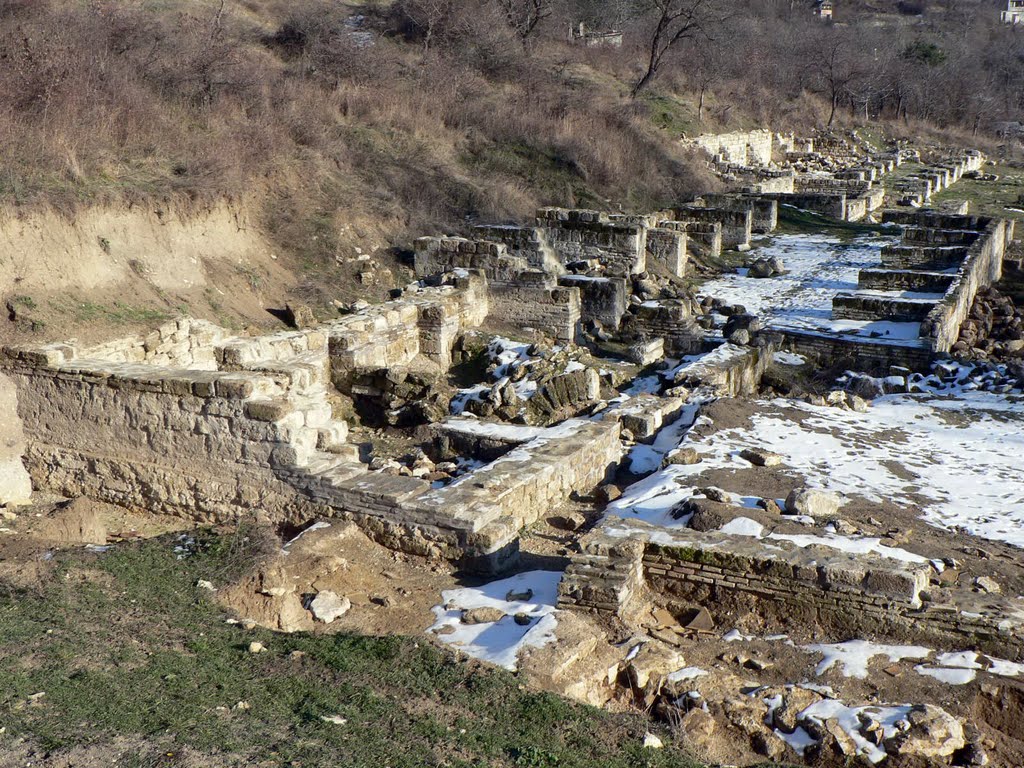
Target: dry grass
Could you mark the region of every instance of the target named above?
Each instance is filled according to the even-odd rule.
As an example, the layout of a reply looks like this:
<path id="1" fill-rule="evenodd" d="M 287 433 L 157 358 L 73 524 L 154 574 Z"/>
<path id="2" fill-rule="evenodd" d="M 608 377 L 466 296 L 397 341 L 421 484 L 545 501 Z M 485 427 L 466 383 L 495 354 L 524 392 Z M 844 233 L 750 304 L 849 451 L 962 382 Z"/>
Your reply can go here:
<path id="1" fill-rule="evenodd" d="M 345 24 L 353 9 L 324 1 L 230 3 L 221 17 L 214 2 L 99 2 L 86 4 L 0 0 L 0 51 L 8 73 L 0 83 L 0 198 L 19 207 L 44 203 L 68 212 L 83 204 L 150 201 L 186 206 L 225 197 L 263 200 L 269 226 L 284 245 L 316 259 L 332 255 L 337 228 L 354 212 L 384 221 L 395 234 L 451 229 L 470 219 L 520 219 L 540 204 L 599 204 L 603 206 L 648 207 L 671 202 L 705 185 L 671 137 L 655 127 L 644 109 L 622 97 L 625 89 L 572 78 L 560 65 L 564 47 L 527 52 L 516 40 L 480 23 L 430 50 L 397 35 L 393 16 L 370 12 L 361 31 Z"/>

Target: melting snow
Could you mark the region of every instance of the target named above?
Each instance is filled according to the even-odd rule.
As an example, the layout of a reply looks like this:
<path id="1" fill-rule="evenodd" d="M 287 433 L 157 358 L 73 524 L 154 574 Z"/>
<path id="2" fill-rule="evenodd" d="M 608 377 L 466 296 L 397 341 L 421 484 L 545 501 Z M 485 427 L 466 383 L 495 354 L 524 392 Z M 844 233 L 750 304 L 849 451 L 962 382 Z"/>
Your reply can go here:
<path id="1" fill-rule="evenodd" d="M 921 508 L 924 520 L 941 528 L 964 528 L 970 533 L 1024 547 L 1024 474 L 1019 467 L 1019 456 L 1024 455 L 1024 401 L 1019 397 L 961 389 L 955 392 L 890 395 L 877 399 L 866 413 L 812 405 L 801 401 L 781 399 L 763 403 L 767 410 L 753 415 L 750 428 L 727 429 L 684 443 L 700 450 L 705 460 L 692 466 L 671 466 L 634 485 L 608 511 L 621 517 L 634 517 L 656 525 L 685 526 L 686 520 L 673 520 L 669 512 L 675 504 L 693 495 L 696 487 L 688 478 L 709 470 L 747 467 L 737 455 L 740 449 L 754 445 L 783 454 L 786 465 L 805 477 L 808 485 L 848 490 L 877 503 L 888 501 Z M 667 445 L 680 439 L 679 428 L 660 433 L 653 446 L 639 446 L 635 458 L 646 470 L 654 467 L 657 457 L 673 449 Z M 891 557 L 906 558 L 902 550 L 883 551 L 877 541 L 834 538 L 819 542 L 834 546 L 867 547 Z M 789 409 L 790 413 L 773 413 L 770 406 Z"/>
<path id="2" fill-rule="evenodd" d="M 854 554 L 864 554 L 873 553 L 885 557 L 912 563 L 925 563 L 928 559 L 902 549 L 882 545 L 879 538 L 865 537 L 852 537 L 833 534 L 822 536 L 806 534 L 779 534 L 775 533 L 763 534 L 763 526 L 755 520 L 738 516 L 719 529 L 720 533 L 758 538 L 788 541 L 801 548 L 816 545 L 821 545 Z"/>
<path id="3" fill-rule="evenodd" d="M 449 590 L 442 592 L 443 605 L 433 608 L 436 621 L 427 631 L 434 632 L 443 627 L 455 628 L 447 634 L 436 635 L 439 640 L 457 647 L 469 656 L 512 670 L 516 669 L 519 654 L 524 647 L 542 647 L 554 641 L 557 620 L 554 614 L 561 572 L 531 571 L 489 583 L 480 587 Z M 461 619 L 464 610 L 483 607 L 501 609 L 506 615 L 497 622 L 474 624 L 462 624 Z M 522 593 L 531 589 L 534 595 L 528 600 L 506 600 L 510 592 Z M 523 627 L 515 622 L 514 616 L 520 613 L 528 615 L 532 621 Z"/>
<path id="4" fill-rule="evenodd" d="M 823 700 L 811 705 L 800 713 L 799 717 L 810 719 L 824 725 L 825 721 L 835 718 L 839 725 L 855 744 L 859 753 L 874 764 L 881 762 L 888 755 L 884 749 L 865 738 L 860 732 L 862 719 L 869 720 L 879 724 L 885 739 L 895 736 L 901 726 L 906 720 L 912 707 L 908 705 L 890 706 L 866 706 L 854 707 L 848 706 L 837 700 Z"/>
<path id="5" fill-rule="evenodd" d="M 813 644 L 801 647 L 806 651 L 821 653 L 824 657 L 815 670 L 815 674 L 820 676 L 837 664 L 842 665 L 842 674 L 847 677 L 865 679 L 868 674 L 868 665 L 873 657 L 883 655 L 894 663 L 904 659 L 925 659 L 932 653 L 931 649 L 919 646 L 882 645 L 863 640 L 851 640 L 846 642 L 835 644 Z"/>
<path id="6" fill-rule="evenodd" d="M 686 667 L 669 674 L 666 679 L 668 683 L 672 683 L 695 679 L 709 674 L 708 672 L 697 667 Z"/>
<path id="7" fill-rule="evenodd" d="M 784 351 L 779 351 L 774 353 L 773 360 L 776 363 L 784 365 L 800 366 L 807 362 L 806 358 L 798 354 Z"/>
<path id="8" fill-rule="evenodd" d="M 832 319 L 832 299 L 837 293 L 857 291 L 860 269 L 879 266 L 882 246 L 896 241 L 895 237 L 866 236 L 847 241 L 824 234 L 792 234 L 773 237 L 767 245 L 754 249 L 751 258 L 782 258 L 787 271 L 784 275 L 762 279 L 747 277 L 743 274 L 726 274 L 703 284 L 701 294 L 728 298 L 730 302 L 739 304 L 771 326 L 835 334 L 876 335 L 888 339 L 918 339 L 920 323 L 870 322 Z"/>

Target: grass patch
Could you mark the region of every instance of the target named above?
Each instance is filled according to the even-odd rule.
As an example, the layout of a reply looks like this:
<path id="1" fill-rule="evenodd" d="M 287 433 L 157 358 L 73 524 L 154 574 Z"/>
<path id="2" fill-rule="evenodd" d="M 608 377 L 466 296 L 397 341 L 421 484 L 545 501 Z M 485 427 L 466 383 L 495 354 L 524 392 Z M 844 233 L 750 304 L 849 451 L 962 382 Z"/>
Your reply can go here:
<path id="1" fill-rule="evenodd" d="M 53 299 L 48 302 L 50 309 L 59 314 L 78 322 L 106 321 L 117 324 L 154 323 L 171 319 L 172 315 L 163 310 L 147 307 L 133 305 L 116 300 L 111 306 L 91 301 L 78 301 Z"/>
<path id="2" fill-rule="evenodd" d="M 832 235 L 845 239 L 871 234 L 880 234 L 891 233 L 892 228 L 886 225 L 857 222 L 838 221 L 810 211 L 800 209 L 787 205 L 779 205 L 778 224 L 775 234 L 792 234 L 811 233 Z"/>
<path id="3" fill-rule="evenodd" d="M 1001 165 L 987 166 L 982 172 L 994 174 L 999 177 L 997 181 L 987 181 L 963 178 L 954 185 L 933 196 L 932 203 L 939 204 L 949 201 L 966 201 L 970 204 L 969 213 L 992 216 L 1024 222 L 1024 169 Z"/>
<path id="4" fill-rule="evenodd" d="M 651 121 L 658 128 L 666 131 L 673 136 L 680 136 L 701 133 L 701 127 L 696 117 L 696 111 L 681 100 L 670 96 L 648 92 L 641 95 L 643 103 L 647 106 Z"/>
<path id="5" fill-rule="evenodd" d="M 20 740 L 57 754 L 72 747 L 115 750 L 128 739 L 135 744 L 128 764 L 172 765 L 183 749 L 216 758 L 217 765 L 474 766 L 695 766 L 676 749 L 642 750 L 641 741 L 647 725 L 641 718 L 616 716 L 550 695 L 527 691 L 514 675 L 501 671 L 481 671 L 422 641 L 396 637 L 277 635 L 264 631 L 247 632 L 225 622 L 225 616 L 195 583 L 201 578 L 222 585 L 258 560 L 266 541 L 249 530 L 225 534 L 201 532 L 188 541 L 187 556 L 179 560 L 174 536 L 116 547 L 104 554 L 59 553 L 50 572 L 30 592 L 0 584 L 0 698 L 6 730 L 0 737 L 0 752 Z M 264 643 L 269 652 L 253 655 L 246 650 L 251 639 Z M 345 726 L 324 721 L 334 715 L 346 719 Z"/>

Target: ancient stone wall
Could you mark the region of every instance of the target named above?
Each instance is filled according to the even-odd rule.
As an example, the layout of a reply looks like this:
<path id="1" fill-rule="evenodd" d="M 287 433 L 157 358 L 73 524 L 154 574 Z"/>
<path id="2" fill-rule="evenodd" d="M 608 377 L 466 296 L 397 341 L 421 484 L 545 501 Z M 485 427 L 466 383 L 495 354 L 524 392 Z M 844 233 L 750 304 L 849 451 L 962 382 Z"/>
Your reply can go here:
<path id="1" fill-rule="evenodd" d="M 182 319 L 165 323 L 150 333 L 111 341 L 83 349 L 78 353 L 85 357 L 113 362 L 138 363 L 146 362 L 153 365 L 212 369 L 217 368 L 214 347 L 228 337 L 228 332 L 212 323 L 196 319 Z"/>
<path id="2" fill-rule="evenodd" d="M 946 293 L 955 277 L 945 272 L 926 271 L 909 269 L 869 269 L 860 270 L 858 281 L 858 287 L 869 290 L 894 291 L 906 291 L 930 293 Z"/>
<path id="3" fill-rule="evenodd" d="M 709 392 L 720 397 L 740 397 L 757 395 L 761 379 L 771 362 L 774 354 L 778 349 L 778 342 L 765 336 L 761 346 L 753 347 L 725 343 L 697 361 L 679 369 L 674 380 L 674 384 Z"/>
<path id="4" fill-rule="evenodd" d="M 584 323 L 593 320 L 600 322 L 606 329 L 617 329 L 627 306 L 628 292 L 627 281 L 622 278 L 595 277 L 584 275 L 563 275 L 559 280 L 559 285 L 577 289 L 581 297 L 581 318 Z"/>
<path id="5" fill-rule="evenodd" d="M 524 259 L 531 269 L 546 271 L 555 274 L 562 272 L 564 268 L 548 242 L 544 229 L 537 227 L 524 227 L 504 225 L 481 225 L 473 228 L 482 240 L 503 244 L 511 256 Z"/>
<path id="6" fill-rule="evenodd" d="M 772 162 L 773 135 L 771 131 L 763 129 L 747 132 L 735 132 L 720 134 L 706 134 L 682 143 L 705 151 L 718 161 L 743 165 L 768 165 Z"/>
<path id="7" fill-rule="evenodd" d="M 959 337 L 960 328 L 970 311 L 975 297 L 979 289 L 986 287 L 999 280 L 1006 247 L 1013 237 L 1013 222 L 994 220 L 986 227 L 980 239 L 974 242 L 944 298 L 929 314 L 922 324 L 921 335 L 929 340 L 933 350 L 938 353 L 947 353 Z"/>
<path id="8" fill-rule="evenodd" d="M 778 217 L 778 203 L 775 199 L 752 194 L 704 194 L 696 202 L 701 205 L 711 208 L 722 208 L 736 210 L 749 210 L 752 215 L 751 227 L 753 232 L 760 233 L 768 233 L 774 231 L 777 225 Z"/>
<path id="9" fill-rule="evenodd" d="M 530 328 L 545 331 L 561 342 L 574 342 L 578 334 L 582 311 L 580 289 L 575 287 L 547 287 L 544 283 L 546 276 L 540 275 L 539 284 L 533 285 L 525 284 L 492 288 L 489 293 L 489 320 L 523 329 Z"/>
<path id="10" fill-rule="evenodd" d="M 670 274 L 681 278 L 685 273 L 687 262 L 687 235 L 685 231 L 668 228 L 651 228 L 646 231 L 647 262 L 659 265 Z"/>
<path id="11" fill-rule="evenodd" d="M 481 240 L 472 240 L 456 237 L 424 237 L 416 240 L 414 246 L 414 260 L 416 275 L 422 278 L 456 270 L 478 270 L 484 272 L 490 285 L 515 284 L 519 274 L 530 269 L 525 257 L 511 255 L 504 244 Z"/>
<path id="12" fill-rule="evenodd" d="M 873 321 L 882 319 L 894 322 L 922 322 L 936 304 L 933 300 L 918 300 L 895 297 L 881 296 L 863 293 L 840 293 L 833 297 L 832 316 L 836 319 L 841 319 Z"/>
<path id="13" fill-rule="evenodd" d="M 312 450 L 304 433 L 304 414 L 291 418 L 278 400 L 286 385 L 282 378 L 245 372 L 185 371 L 128 363 L 64 359 L 60 352 L 40 353 L 21 352 L 9 355 L 6 368 L 18 391 L 18 414 L 28 426 L 27 462 L 35 485 L 71 496 L 86 495 L 133 509 L 181 515 L 204 522 L 220 522 L 258 514 L 274 520 L 290 520 L 298 514 L 293 492 L 276 472 L 296 462 L 299 452 Z"/>
<path id="14" fill-rule="evenodd" d="M 769 194 L 763 195 L 777 200 L 780 205 L 788 205 L 797 209 L 810 211 L 837 220 L 846 220 L 846 194 L 815 194 L 807 193 L 803 194 L 781 195 Z"/>
<path id="15" fill-rule="evenodd" d="M 613 221 L 607 214 L 598 211 L 556 208 L 544 208 L 537 211 L 537 224 L 544 229 L 547 240 L 561 263 L 566 264 L 579 261 L 593 260 L 624 275 L 638 274 L 646 268 L 646 244 L 647 228 L 644 223 L 628 220 Z"/>
<path id="16" fill-rule="evenodd" d="M 676 220 L 691 221 L 721 224 L 721 232 L 722 246 L 726 248 L 736 248 L 750 245 L 753 229 L 753 213 L 750 209 L 738 210 L 731 210 L 727 208 L 707 208 L 695 205 L 681 207 L 675 211 Z"/>
<path id="17" fill-rule="evenodd" d="M 585 537 L 559 585 L 559 608 L 614 613 L 628 623 L 639 623 L 654 602 L 682 608 L 713 603 L 721 610 L 743 612 L 756 608 L 760 614 L 799 620 L 802 616 L 821 625 L 828 634 L 855 635 L 887 634 L 895 630 L 906 638 L 948 645 L 963 644 L 965 637 L 987 649 L 1018 657 L 1024 652 L 1024 633 L 1019 623 L 1008 622 L 997 628 L 990 617 L 922 605 L 920 594 L 929 586 L 930 564 L 910 563 L 872 554 L 850 554 L 826 547 L 802 548 L 780 538 L 767 547 L 759 539 L 686 529 L 661 529 L 635 521 L 611 519 Z"/>

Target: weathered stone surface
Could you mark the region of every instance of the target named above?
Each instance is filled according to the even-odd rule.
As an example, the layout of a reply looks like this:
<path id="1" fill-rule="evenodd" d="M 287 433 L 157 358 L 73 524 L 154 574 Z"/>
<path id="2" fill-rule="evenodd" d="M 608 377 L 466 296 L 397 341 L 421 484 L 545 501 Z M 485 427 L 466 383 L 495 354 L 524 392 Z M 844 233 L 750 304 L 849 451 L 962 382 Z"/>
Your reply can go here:
<path id="1" fill-rule="evenodd" d="M 804 487 L 792 490 L 786 500 L 786 513 L 793 515 L 805 515 L 818 519 L 834 519 L 837 515 L 842 500 L 835 494 L 821 490 Z"/>
<path id="2" fill-rule="evenodd" d="M 470 625 L 497 622 L 506 616 L 505 612 L 497 608 L 485 607 L 465 610 L 461 617 L 462 623 Z"/>
<path id="3" fill-rule="evenodd" d="M 328 624 L 346 614 L 352 607 L 351 602 L 347 597 L 341 596 L 329 590 L 319 592 L 310 602 L 309 610 L 318 621 Z"/>
<path id="4" fill-rule="evenodd" d="M 779 454 L 763 449 L 753 448 L 751 449 L 744 449 L 739 453 L 740 457 L 757 466 L 766 467 L 777 466 L 783 463 L 783 457 Z"/>
<path id="5" fill-rule="evenodd" d="M 701 462 L 702 458 L 695 448 L 688 446 L 684 446 L 668 454 L 663 461 L 663 466 L 678 465 L 693 465 Z"/>
<path id="6" fill-rule="evenodd" d="M 914 706 L 907 719 L 911 727 L 904 733 L 900 733 L 886 742 L 886 746 L 903 756 L 914 756 L 928 758 L 946 758 L 966 745 L 963 727 L 957 719 L 939 707 L 929 704 Z"/>
<path id="7" fill-rule="evenodd" d="M 17 406 L 17 392 L 13 382 L 0 373 L 0 505 L 13 505 L 26 502 L 30 499 L 32 491 L 31 480 L 22 460 L 25 449 L 25 437 Z"/>

